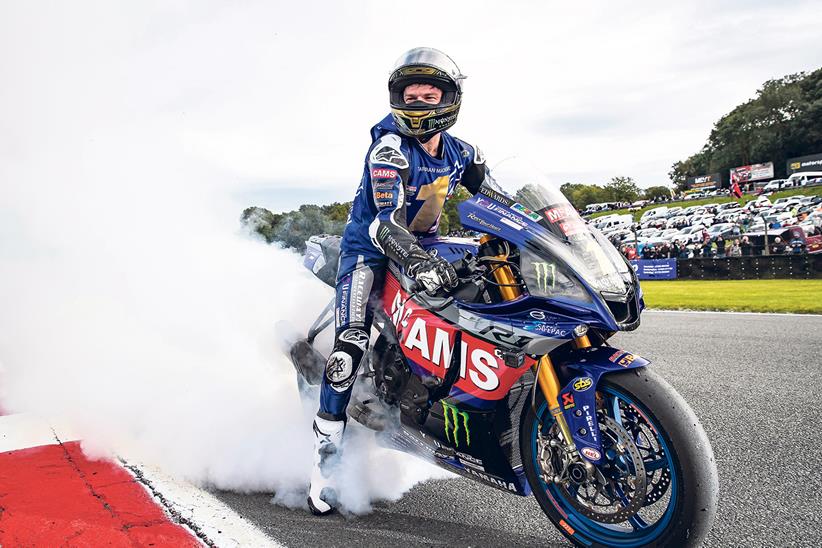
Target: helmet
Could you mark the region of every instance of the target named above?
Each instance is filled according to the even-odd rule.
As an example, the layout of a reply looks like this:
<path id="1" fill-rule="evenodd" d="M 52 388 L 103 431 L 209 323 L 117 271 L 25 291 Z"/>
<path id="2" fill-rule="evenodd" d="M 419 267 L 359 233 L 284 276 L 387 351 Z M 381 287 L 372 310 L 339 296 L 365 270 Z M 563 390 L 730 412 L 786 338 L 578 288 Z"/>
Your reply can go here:
<path id="1" fill-rule="evenodd" d="M 437 133 L 451 127 L 456 121 L 461 102 L 463 76 L 453 60 L 441 51 L 431 48 L 421 47 L 409 50 L 398 59 L 390 75 L 388 84 L 392 114 L 398 130 L 403 135 L 417 138 L 424 142 Z M 404 100 L 404 90 L 410 84 L 430 84 L 442 90 L 443 94 L 440 103 L 433 105 L 418 100 L 407 105 Z"/>

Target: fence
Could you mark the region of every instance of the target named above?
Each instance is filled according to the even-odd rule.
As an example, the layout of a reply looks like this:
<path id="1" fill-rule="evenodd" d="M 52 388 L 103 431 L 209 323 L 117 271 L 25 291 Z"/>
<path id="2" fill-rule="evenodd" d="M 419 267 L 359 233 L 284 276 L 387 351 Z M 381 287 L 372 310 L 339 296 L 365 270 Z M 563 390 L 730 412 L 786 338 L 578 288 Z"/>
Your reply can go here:
<path id="1" fill-rule="evenodd" d="M 654 279 L 665 278 L 719 280 L 770 279 L 822 279 L 822 253 L 816 254 L 756 256 L 715 258 L 677 259 L 673 276 L 653 276 L 654 269 L 650 263 L 669 263 L 674 260 L 646 261 L 634 261 L 640 279 Z M 650 271 L 651 275 L 643 275 L 645 271 Z"/>

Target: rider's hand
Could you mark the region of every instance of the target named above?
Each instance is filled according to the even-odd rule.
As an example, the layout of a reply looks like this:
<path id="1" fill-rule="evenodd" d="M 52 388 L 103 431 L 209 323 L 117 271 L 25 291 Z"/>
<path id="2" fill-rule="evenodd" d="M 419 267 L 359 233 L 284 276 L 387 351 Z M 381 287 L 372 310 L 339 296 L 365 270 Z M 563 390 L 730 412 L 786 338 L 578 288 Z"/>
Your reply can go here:
<path id="1" fill-rule="evenodd" d="M 432 257 L 426 254 L 423 256 L 413 256 L 408 259 L 406 266 L 406 273 L 413 278 L 420 285 L 424 288 L 426 292 L 432 295 L 441 288 L 446 289 L 452 289 L 458 284 L 458 276 L 452 265 L 444 259 L 438 256 Z"/>

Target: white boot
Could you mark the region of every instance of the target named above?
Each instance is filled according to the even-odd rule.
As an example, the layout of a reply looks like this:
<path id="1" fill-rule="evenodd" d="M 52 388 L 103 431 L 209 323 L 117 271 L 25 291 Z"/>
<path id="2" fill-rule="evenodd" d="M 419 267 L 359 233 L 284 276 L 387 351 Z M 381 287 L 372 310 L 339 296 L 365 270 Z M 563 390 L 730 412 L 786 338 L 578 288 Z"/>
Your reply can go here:
<path id="1" fill-rule="evenodd" d="M 313 427 L 316 438 L 314 449 L 314 458 L 310 489 L 307 501 L 312 513 L 316 515 L 326 515 L 333 511 L 337 496 L 332 485 L 332 475 L 339 461 L 341 443 L 345 425 L 345 421 L 335 421 L 327 420 L 317 416 L 314 421 Z"/>

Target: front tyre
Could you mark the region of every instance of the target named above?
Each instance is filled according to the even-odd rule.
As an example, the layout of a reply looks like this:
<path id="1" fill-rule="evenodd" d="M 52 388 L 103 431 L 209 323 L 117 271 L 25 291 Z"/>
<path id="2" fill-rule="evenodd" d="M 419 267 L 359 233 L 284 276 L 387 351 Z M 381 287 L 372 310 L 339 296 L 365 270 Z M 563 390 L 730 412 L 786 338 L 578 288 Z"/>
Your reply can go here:
<path id="1" fill-rule="evenodd" d="M 573 482 L 562 476 L 563 452 L 557 446 L 558 428 L 540 391 L 533 409 L 526 409 L 521 425 L 520 446 L 527 479 L 542 509 L 557 528 L 577 546 L 612 546 L 627 547 L 662 546 L 699 546 L 711 528 L 717 507 L 718 479 L 715 461 L 709 441 L 697 417 L 681 396 L 657 374 L 646 368 L 611 373 L 602 377 L 597 387 L 597 416 L 603 431 L 604 462 L 587 482 Z M 604 444 L 610 430 L 612 441 L 610 448 Z"/>

